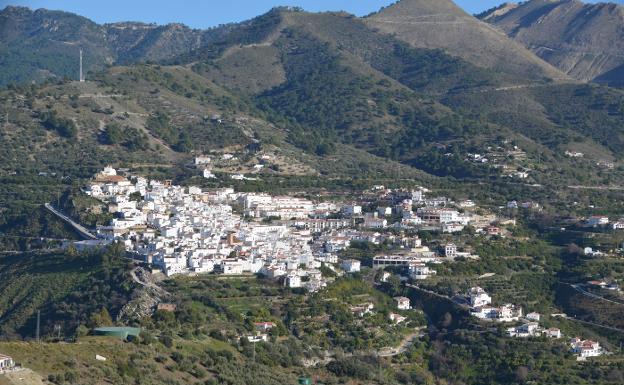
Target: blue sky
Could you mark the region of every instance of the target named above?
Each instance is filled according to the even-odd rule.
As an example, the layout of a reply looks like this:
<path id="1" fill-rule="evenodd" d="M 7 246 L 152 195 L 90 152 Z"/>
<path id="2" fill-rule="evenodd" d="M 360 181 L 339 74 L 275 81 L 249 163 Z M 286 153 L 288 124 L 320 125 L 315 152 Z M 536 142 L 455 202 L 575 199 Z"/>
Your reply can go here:
<path id="1" fill-rule="evenodd" d="M 395 0 L 179 0 L 175 1 L 167 0 L 0 0 L 0 9 L 7 5 L 21 5 L 36 8 L 58 9 L 76 13 L 87 17 L 99 23 L 119 21 L 133 21 L 154 22 L 160 24 L 175 22 L 181 22 L 195 28 L 205 28 L 225 23 L 242 21 L 264 13 L 274 6 L 281 5 L 288 5 L 299 6 L 309 11 L 344 10 L 359 16 L 365 15 L 393 2 Z M 469 13 L 475 13 L 490 8 L 507 0 L 455 0 L 457 4 L 461 6 Z M 623 4 L 624 0 L 616 0 Z"/>

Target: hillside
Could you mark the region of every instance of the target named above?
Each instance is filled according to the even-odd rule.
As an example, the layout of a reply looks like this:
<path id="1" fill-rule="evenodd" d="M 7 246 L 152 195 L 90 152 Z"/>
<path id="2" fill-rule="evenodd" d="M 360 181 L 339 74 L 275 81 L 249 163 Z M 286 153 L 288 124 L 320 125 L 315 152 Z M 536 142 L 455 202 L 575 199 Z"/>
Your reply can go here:
<path id="1" fill-rule="evenodd" d="M 59 251 L 26 253 L 9 255 L 1 254 L 0 287 L 4 295 L 0 302 L 0 333 L 2 339 L 35 338 L 36 312 L 41 311 L 41 335 L 53 335 L 55 328 L 61 327 L 61 334 L 68 336 L 74 335 L 79 325 L 92 322 L 90 317 L 105 307 L 115 318 L 120 310 L 130 299 L 136 284 L 130 280 L 128 262 L 121 259 L 120 250 L 99 251 L 88 254 L 78 254 L 75 250 L 64 253 Z"/>
<path id="2" fill-rule="evenodd" d="M 244 189 L 350 186 L 375 183 L 454 183 L 458 180 L 504 182 L 509 174 L 520 169 L 530 170 L 530 183 L 545 184 L 556 191 L 561 186 L 592 180 L 615 185 L 624 179 L 620 169 L 624 115 L 623 93 L 613 89 L 569 83 L 537 82 L 499 70 L 486 69 L 437 49 L 413 47 L 396 37 L 375 32 L 366 21 L 344 13 L 314 13 L 278 8 L 247 22 L 232 26 L 204 46 L 158 64 L 113 66 L 90 76 L 86 83 L 63 81 L 35 86 L 10 87 L 0 93 L 0 102 L 6 108 L 0 129 L 3 186 L 0 190 L 0 207 L 5 214 L 0 226 L 14 237 L 28 237 L 28 225 L 38 237 L 61 238 L 57 224 L 38 212 L 40 205 L 76 188 L 103 166 L 111 164 L 154 176 L 207 185 L 232 185 Z M 201 180 L 198 171 L 188 167 L 196 153 L 240 153 L 241 162 L 214 170 L 220 176 L 214 181 Z M 496 169 L 469 161 L 468 153 L 485 153 L 508 142 L 518 146 L 527 154 L 523 161 L 511 161 Z M 234 183 L 228 175 L 252 169 L 260 153 L 269 153 L 276 161 L 259 174 L 256 182 Z M 563 156 L 566 150 L 580 150 L 587 153 L 587 159 L 577 160 Z M 7 240 L 3 243 L 10 249 L 30 241 Z M 596 164 L 615 161 L 608 170 Z"/>
<path id="3" fill-rule="evenodd" d="M 3 69 L 0 73 L 0 84 L 39 82 L 49 78 L 78 78 L 78 58 L 80 48 L 84 51 L 84 72 L 102 70 L 105 66 L 115 63 L 124 64 L 145 61 L 157 61 L 187 52 L 201 46 L 228 29 L 226 27 L 210 30 L 194 30 L 179 24 L 173 24 L 162 26 L 140 23 L 119 23 L 99 25 L 86 18 L 71 13 L 41 9 L 33 10 L 23 7 L 6 6 L 0 13 L 0 65 Z"/>
<path id="4" fill-rule="evenodd" d="M 402 0 L 366 18 L 365 22 L 370 26 L 384 33 L 391 34 L 415 47 L 441 49 L 454 56 L 460 57 L 478 66 L 492 69 L 534 80 L 553 79 L 566 79 L 565 75 L 536 56 L 520 44 L 510 39 L 496 29 L 466 13 L 450 0 Z"/>
<path id="5" fill-rule="evenodd" d="M 6 174 L 53 172 L 84 179 L 107 163 L 166 170 L 175 178 L 196 153 L 257 143 L 279 152 L 287 164 L 299 165 L 294 168 L 269 171 L 269 175 L 305 174 L 309 176 L 360 177 L 386 175 L 388 170 L 400 170 L 405 177 L 431 178 L 417 169 L 438 175 L 462 178 L 480 178 L 499 175 L 488 168 L 477 168 L 461 159 L 463 153 L 504 138 L 520 142 L 534 154 L 546 151 L 553 163 L 565 144 L 582 141 L 609 159 L 621 150 L 620 140 L 609 140 L 606 131 L 617 132 L 622 128 L 621 94 L 616 91 L 599 91 L 606 108 L 594 108 L 595 104 L 576 103 L 574 112 L 581 115 L 591 110 L 592 118 L 584 125 L 564 113 L 557 99 L 539 98 L 549 93 L 583 94 L 583 86 L 545 83 L 526 86 L 523 77 L 481 67 L 437 49 L 417 48 L 389 35 L 376 33 L 366 21 L 343 13 L 314 14 L 290 9 L 276 9 L 248 22 L 234 26 L 202 47 L 169 60 L 167 65 L 134 65 L 110 68 L 93 76 L 87 83 L 65 82 L 37 87 L 11 88 L 0 95 L 2 102 L 8 106 L 8 124 L 3 124 L 3 167 Z M 499 114 L 474 113 L 470 101 L 483 100 L 482 111 L 498 109 L 496 96 L 507 92 L 522 95 L 528 106 L 548 103 L 548 107 L 510 111 L 507 104 Z M 558 159 L 556 166 L 542 163 L 537 178 L 551 168 L 568 168 L 570 161 Z M 459 158 L 439 158 L 440 145 L 453 150 Z M 609 122 L 595 131 L 591 122 Z M 558 131 L 558 142 L 547 132 Z M 534 121 L 525 127 L 517 121 Z M 536 86 L 542 93 L 529 92 Z"/>
<path id="6" fill-rule="evenodd" d="M 518 4 L 507 4 L 480 15 L 481 19 L 499 28 L 517 42 L 524 45 L 543 59 L 575 79 L 609 84 L 619 86 L 624 85 L 624 7 L 613 3 L 586 4 L 577 0 L 533 0 Z"/>

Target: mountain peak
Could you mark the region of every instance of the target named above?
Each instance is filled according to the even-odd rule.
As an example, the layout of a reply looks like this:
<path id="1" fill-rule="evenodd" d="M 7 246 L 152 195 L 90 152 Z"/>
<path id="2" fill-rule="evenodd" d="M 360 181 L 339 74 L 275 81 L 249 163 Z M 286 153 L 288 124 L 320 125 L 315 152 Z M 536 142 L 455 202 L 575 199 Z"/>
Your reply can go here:
<path id="1" fill-rule="evenodd" d="M 504 12 L 495 11 L 480 15 L 481 19 L 497 27 L 513 39 L 529 48 L 539 56 L 574 78 L 585 81 L 597 80 L 615 84 L 623 84 L 621 74 L 624 69 L 624 6 L 612 3 L 602 3 L 592 4 L 574 0 L 530 0 Z"/>
<path id="2" fill-rule="evenodd" d="M 411 17 L 432 16 L 441 14 L 459 16 L 470 16 L 451 0 L 399 0 L 399 1 L 379 11 L 376 15 L 382 15 L 385 17 L 401 16 L 406 17 Z"/>
<path id="3" fill-rule="evenodd" d="M 402 0 L 365 19 L 368 25 L 382 32 L 392 34 L 415 47 L 441 49 L 454 56 L 462 58 L 478 66 L 536 80 L 547 78 L 565 78 L 565 75 L 545 62 L 521 45 L 516 43 L 497 30 L 468 14 L 450 0 Z"/>

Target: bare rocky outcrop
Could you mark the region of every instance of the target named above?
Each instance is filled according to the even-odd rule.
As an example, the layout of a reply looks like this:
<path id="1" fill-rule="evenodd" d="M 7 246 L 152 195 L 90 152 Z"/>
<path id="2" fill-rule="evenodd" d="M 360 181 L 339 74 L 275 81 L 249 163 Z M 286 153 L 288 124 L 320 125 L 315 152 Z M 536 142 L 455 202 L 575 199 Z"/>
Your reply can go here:
<path id="1" fill-rule="evenodd" d="M 117 316 L 117 321 L 125 322 L 151 316 L 159 303 L 164 301 L 171 295 L 158 285 L 159 277 L 155 276 L 145 269 L 141 267 L 137 267 L 130 273 L 134 281 L 140 285 L 134 294 L 132 299 L 122 308 Z"/>
<path id="2" fill-rule="evenodd" d="M 517 42 L 523 44 L 539 56 L 575 79 L 586 81 L 593 81 L 620 86 L 624 85 L 624 6 L 612 3 L 586 4 L 577 0 L 533 0 L 515 5 L 508 4 L 480 15 L 481 19 L 495 26 Z"/>

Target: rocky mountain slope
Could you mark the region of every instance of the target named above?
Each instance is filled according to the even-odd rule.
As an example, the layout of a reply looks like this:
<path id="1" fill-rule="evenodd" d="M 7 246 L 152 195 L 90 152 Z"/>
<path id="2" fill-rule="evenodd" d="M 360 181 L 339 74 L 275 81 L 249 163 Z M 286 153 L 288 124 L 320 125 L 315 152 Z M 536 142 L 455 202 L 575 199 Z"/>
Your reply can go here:
<path id="1" fill-rule="evenodd" d="M 450 54 L 464 59 L 478 66 L 497 70 L 531 79 L 559 79 L 567 77 L 552 66 L 538 58 L 520 44 L 513 41 L 496 29 L 466 13 L 450 0 L 401 0 L 396 3 L 366 18 L 366 23 L 382 32 L 391 34 L 415 47 L 443 49 Z"/>
<path id="2" fill-rule="evenodd" d="M 499 28 L 515 41 L 524 45 L 543 59 L 575 79 L 605 83 L 619 86 L 624 85 L 624 7 L 613 3 L 586 4 L 577 0 L 533 0 L 518 4 L 509 3 L 479 15 L 481 19 Z"/>
<path id="3" fill-rule="evenodd" d="M 181 54 L 161 65 L 134 65 L 110 68 L 85 83 L 68 83 L 8 90 L 0 98 L 8 107 L 9 123 L 3 130 L 3 168 L 10 173 L 17 168 L 58 172 L 70 170 L 77 176 L 89 175 L 102 164 L 125 162 L 138 165 L 146 157 L 155 165 L 187 162 L 194 152 L 257 142 L 278 147 L 312 174 L 361 175 L 361 170 L 385 173 L 385 160 L 400 161 L 416 175 L 419 169 L 442 176 L 482 177 L 490 172 L 468 164 L 461 157 L 439 158 L 439 149 L 450 145 L 460 154 L 501 137 L 521 141 L 530 149 L 555 156 L 570 142 L 586 142 L 608 157 L 621 151 L 619 136 L 623 117 L 622 96 L 618 91 L 579 85 L 537 81 L 501 70 L 486 69 L 438 49 L 415 48 L 398 38 L 376 32 L 367 21 L 342 13 L 315 14 L 289 9 L 277 9 L 245 23 L 229 27 L 228 32 L 213 36 L 203 47 Z M 574 98 L 566 106 L 575 105 L 574 111 L 567 111 L 553 94 Z M 109 131 L 118 133 L 117 125 L 126 130 L 125 138 L 109 139 Z M 510 104 L 498 103 L 499 95 L 510 95 Z M 524 100 L 524 109 L 509 110 L 520 100 Z M 335 162 L 346 157 L 357 157 L 359 162 Z M 218 125 L 211 116 L 224 116 Z M 66 155 L 56 157 L 57 149 Z"/>

